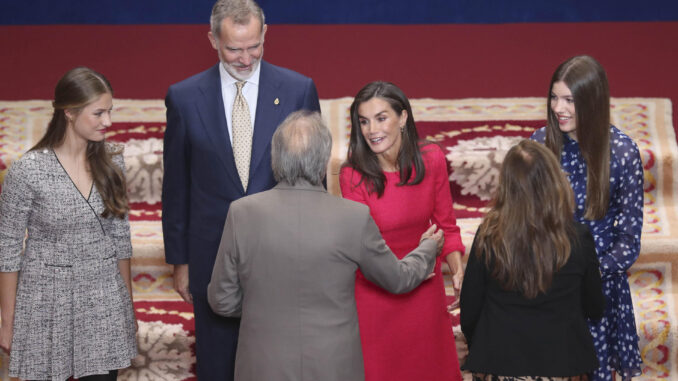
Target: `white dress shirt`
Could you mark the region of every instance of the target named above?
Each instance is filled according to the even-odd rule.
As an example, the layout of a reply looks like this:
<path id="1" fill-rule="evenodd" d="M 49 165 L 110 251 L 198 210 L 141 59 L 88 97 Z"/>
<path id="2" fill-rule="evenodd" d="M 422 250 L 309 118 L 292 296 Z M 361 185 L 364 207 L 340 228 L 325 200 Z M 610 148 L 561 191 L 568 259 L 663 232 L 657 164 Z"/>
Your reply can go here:
<path id="1" fill-rule="evenodd" d="M 235 83 L 240 81 L 230 75 L 220 62 L 219 68 L 222 96 L 224 104 L 225 114 L 228 128 L 229 138 L 232 145 L 232 111 L 235 98 L 237 91 Z M 250 118 L 252 125 L 254 129 L 258 92 L 258 87 L 260 74 L 261 60 L 249 79 L 247 79 L 242 91 L 248 105 L 250 113 Z"/>

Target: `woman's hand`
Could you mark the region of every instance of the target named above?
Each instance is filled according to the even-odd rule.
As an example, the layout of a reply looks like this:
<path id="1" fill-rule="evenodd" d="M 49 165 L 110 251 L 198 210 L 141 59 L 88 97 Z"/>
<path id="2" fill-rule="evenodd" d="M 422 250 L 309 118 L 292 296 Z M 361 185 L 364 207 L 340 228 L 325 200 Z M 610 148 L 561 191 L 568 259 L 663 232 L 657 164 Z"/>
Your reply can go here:
<path id="1" fill-rule="evenodd" d="M 459 304 L 459 299 L 461 291 L 461 287 L 463 282 L 463 277 L 464 273 L 461 258 L 461 252 L 456 251 L 451 253 L 446 256 L 446 261 L 450 269 L 452 277 L 452 283 L 455 299 L 453 303 L 448 306 L 448 310 L 452 310 L 457 308 Z"/>
<path id="2" fill-rule="evenodd" d="M 3 322 L 3 323 L 0 327 L 0 348 L 8 355 L 10 354 L 11 346 L 13 335 L 13 331 L 12 324 Z"/>
<path id="3" fill-rule="evenodd" d="M 9 355 L 13 336 L 13 328 L 15 308 L 18 277 L 18 272 L 0 272 L 0 349 Z"/>

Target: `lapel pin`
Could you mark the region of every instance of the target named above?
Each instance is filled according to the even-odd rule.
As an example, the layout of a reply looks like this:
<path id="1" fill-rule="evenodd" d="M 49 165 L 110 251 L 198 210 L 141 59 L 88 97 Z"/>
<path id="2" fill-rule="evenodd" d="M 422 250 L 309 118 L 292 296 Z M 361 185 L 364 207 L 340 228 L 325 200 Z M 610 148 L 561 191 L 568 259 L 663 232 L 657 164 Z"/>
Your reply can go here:
<path id="1" fill-rule="evenodd" d="M 274 103 L 276 105 L 278 105 L 280 103 L 279 98 L 275 98 Z"/>

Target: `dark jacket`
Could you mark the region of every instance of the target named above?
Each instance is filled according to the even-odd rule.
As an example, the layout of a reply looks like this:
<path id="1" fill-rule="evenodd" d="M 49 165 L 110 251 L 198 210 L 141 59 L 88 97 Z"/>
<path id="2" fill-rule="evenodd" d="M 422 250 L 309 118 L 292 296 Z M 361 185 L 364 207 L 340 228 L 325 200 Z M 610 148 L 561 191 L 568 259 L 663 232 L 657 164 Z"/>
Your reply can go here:
<path id="1" fill-rule="evenodd" d="M 579 375 L 596 369 L 598 365 L 592 338 L 585 318 L 596 319 L 602 318 L 605 302 L 601 287 L 599 265 L 592 236 L 584 225 L 576 224 L 577 242 L 573 242 L 571 254 L 567 263 L 554 276 L 552 285 L 545 294 L 539 294 L 535 299 L 526 299 L 521 292 L 504 290 L 491 275 L 484 262 L 484 256 L 479 259 L 475 241 L 468 259 L 460 300 L 462 330 L 469 344 L 469 354 L 462 368 L 473 372 L 509 376 L 539 376 L 562 377 Z"/>

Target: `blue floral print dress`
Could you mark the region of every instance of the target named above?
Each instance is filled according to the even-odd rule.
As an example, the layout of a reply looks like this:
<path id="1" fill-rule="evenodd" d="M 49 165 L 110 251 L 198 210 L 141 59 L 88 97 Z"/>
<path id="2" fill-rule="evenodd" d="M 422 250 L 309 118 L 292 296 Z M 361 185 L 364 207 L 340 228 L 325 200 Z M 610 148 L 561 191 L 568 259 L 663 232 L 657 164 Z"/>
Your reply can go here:
<path id="1" fill-rule="evenodd" d="M 639 256 L 643 216 L 643 184 L 644 180 L 642 162 L 639 151 L 634 141 L 616 127 L 610 126 L 610 199 L 606 216 L 597 220 L 588 220 L 584 218 L 586 199 L 587 166 L 576 141 L 563 133 L 563 145 L 561 157 L 561 167 L 567 175 L 574 192 L 576 205 L 575 216 L 576 220 L 588 226 L 595 240 L 603 283 L 603 290 L 607 303 L 604 316 L 600 321 L 589 321 L 589 325 L 594 342 L 600 366 L 592 375 L 592 380 L 612 380 L 611 373 L 614 369 L 625 381 L 641 374 L 638 340 L 627 272 Z M 545 126 L 533 133 L 531 139 L 544 143 L 545 137 Z"/>

